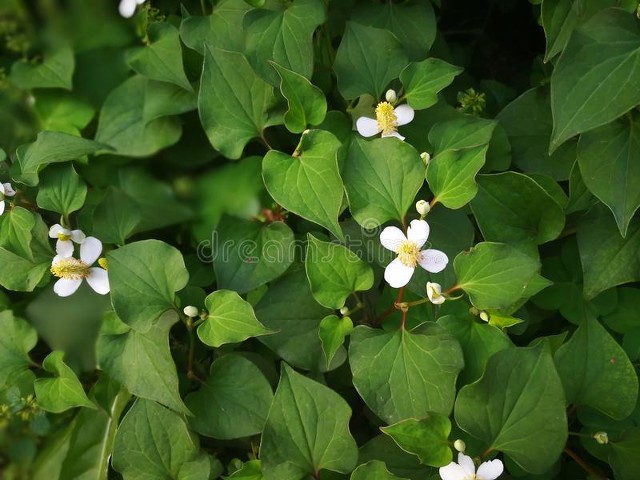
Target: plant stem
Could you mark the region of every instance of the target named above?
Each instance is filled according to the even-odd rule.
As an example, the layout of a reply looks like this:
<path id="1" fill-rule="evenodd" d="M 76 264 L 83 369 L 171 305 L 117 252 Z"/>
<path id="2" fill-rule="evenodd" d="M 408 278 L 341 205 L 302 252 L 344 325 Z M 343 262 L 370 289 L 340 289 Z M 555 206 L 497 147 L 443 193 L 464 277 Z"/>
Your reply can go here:
<path id="1" fill-rule="evenodd" d="M 565 447 L 564 452 L 576 462 L 588 475 L 600 480 L 609 480 L 608 477 L 601 474 L 588 464 L 577 454 L 567 447 Z"/>

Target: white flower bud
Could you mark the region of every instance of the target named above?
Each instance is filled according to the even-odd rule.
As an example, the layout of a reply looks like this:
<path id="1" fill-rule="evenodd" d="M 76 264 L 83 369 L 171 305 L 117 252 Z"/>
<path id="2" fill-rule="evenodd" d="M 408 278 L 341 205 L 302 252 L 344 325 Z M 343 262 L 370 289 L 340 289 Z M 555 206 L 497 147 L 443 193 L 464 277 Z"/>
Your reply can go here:
<path id="1" fill-rule="evenodd" d="M 397 97 L 396 93 L 393 89 L 389 89 L 385 94 L 385 98 L 387 102 L 391 103 L 395 103 L 397 101 Z"/>
<path id="2" fill-rule="evenodd" d="M 194 318 L 198 316 L 199 314 L 198 308 L 190 305 L 191 306 L 186 306 L 183 310 L 183 312 L 187 317 Z"/>
<path id="3" fill-rule="evenodd" d="M 415 205 L 415 207 L 417 211 L 423 218 L 430 212 L 431 208 L 428 202 L 424 200 L 419 200 Z"/>
<path id="4" fill-rule="evenodd" d="M 342 315 L 348 315 L 349 313 L 350 312 L 348 307 L 344 306 L 340 309 L 341 316 Z"/>
<path id="5" fill-rule="evenodd" d="M 466 445 L 464 441 L 460 439 L 457 439 L 454 443 L 454 448 L 459 452 L 464 453 L 466 449 Z"/>
<path id="6" fill-rule="evenodd" d="M 427 282 L 426 286 L 427 294 L 429 301 L 434 304 L 438 305 L 444 303 L 446 299 L 441 293 L 441 285 L 437 283 Z"/>
<path id="7" fill-rule="evenodd" d="M 608 439 L 608 434 L 603 431 L 599 431 L 595 433 L 594 432 L 593 437 L 598 444 L 603 445 L 608 444 L 609 440 Z"/>
<path id="8" fill-rule="evenodd" d="M 430 162 L 431 158 L 430 154 L 426 152 L 422 152 L 420 155 L 420 157 L 425 165 L 426 166 L 428 166 L 429 162 Z"/>
<path id="9" fill-rule="evenodd" d="M 480 319 L 486 322 L 489 322 L 490 317 L 488 313 L 484 311 L 481 311 L 479 315 Z"/>

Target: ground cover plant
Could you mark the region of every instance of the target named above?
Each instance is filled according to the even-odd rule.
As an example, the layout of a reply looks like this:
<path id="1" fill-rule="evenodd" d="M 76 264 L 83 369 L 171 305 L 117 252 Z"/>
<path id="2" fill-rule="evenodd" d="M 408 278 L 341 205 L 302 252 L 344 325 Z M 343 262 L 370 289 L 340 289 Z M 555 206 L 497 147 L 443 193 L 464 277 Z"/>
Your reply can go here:
<path id="1" fill-rule="evenodd" d="M 640 20 L 637 0 L 183 0 L 5 0 L 0 5 L 0 467 L 4 479 L 76 479 L 413 480 L 640 478 L 640 416 L 637 372 L 640 359 L 640 171 Z"/>

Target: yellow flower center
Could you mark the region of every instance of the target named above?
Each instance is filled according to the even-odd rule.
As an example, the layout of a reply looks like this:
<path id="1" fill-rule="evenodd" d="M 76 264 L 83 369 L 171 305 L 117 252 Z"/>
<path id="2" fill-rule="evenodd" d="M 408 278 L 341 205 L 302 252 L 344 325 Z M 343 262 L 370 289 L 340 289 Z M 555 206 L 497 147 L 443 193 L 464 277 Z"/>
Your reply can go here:
<path id="1" fill-rule="evenodd" d="M 60 260 L 51 266 L 50 270 L 53 275 L 60 278 L 72 280 L 84 279 L 88 277 L 90 273 L 90 266 L 80 260 L 73 258 L 65 258 Z"/>
<path id="2" fill-rule="evenodd" d="M 108 262 L 106 258 L 102 257 L 98 259 L 98 263 L 104 270 L 108 270 Z"/>
<path id="3" fill-rule="evenodd" d="M 401 263 L 409 267 L 415 267 L 418 262 L 420 250 L 416 243 L 408 240 L 402 243 L 398 248 L 396 252 Z"/>
<path id="4" fill-rule="evenodd" d="M 429 286 L 430 294 L 432 295 L 430 295 L 433 300 L 438 299 L 441 295 L 433 286 Z"/>
<path id="5" fill-rule="evenodd" d="M 389 102 L 382 102 L 377 105 L 375 110 L 378 127 L 381 132 L 386 135 L 391 134 L 397 131 L 397 125 L 398 123 L 394 108 Z"/>
<path id="6" fill-rule="evenodd" d="M 71 238 L 71 236 L 66 234 L 62 232 L 60 232 L 57 234 L 57 238 L 62 241 L 69 241 Z"/>

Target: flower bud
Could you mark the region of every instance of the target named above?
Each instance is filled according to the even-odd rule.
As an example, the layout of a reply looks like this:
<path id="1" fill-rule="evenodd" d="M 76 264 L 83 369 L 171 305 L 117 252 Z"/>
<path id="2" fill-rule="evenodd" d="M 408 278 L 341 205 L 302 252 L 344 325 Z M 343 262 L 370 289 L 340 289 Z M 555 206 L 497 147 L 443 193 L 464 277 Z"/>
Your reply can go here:
<path id="1" fill-rule="evenodd" d="M 480 319 L 486 322 L 489 322 L 490 317 L 488 313 L 484 311 L 481 311 L 479 315 Z"/>
<path id="2" fill-rule="evenodd" d="M 340 314 L 344 316 L 344 315 L 348 315 L 349 313 L 350 312 L 348 307 L 344 306 L 340 309 Z"/>
<path id="3" fill-rule="evenodd" d="M 390 103 L 394 103 L 397 101 L 397 97 L 396 92 L 392 89 L 388 89 L 385 95 L 385 97 L 386 101 Z"/>
<path id="4" fill-rule="evenodd" d="M 466 445 L 464 441 L 460 439 L 457 439 L 454 443 L 454 448 L 459 452 L 464 453 L 466 449 Z"/>
<path id="5" fill-rule="evenodd" d="M 603 445 L 608 444 L 608 434 L 603 431 L 599 431 L 595 433 L 594 432 L 593 437 L 598 444 Z"/>
<path id="6" fill-rule="evenodd" d="M 427 282 L 426 286 L 427 294 L 429 301 L 434 304 L 438 305 L 444 303 L 446 299 L 441 293 L 441 285 L 437 283 Z"/>
<path id="7" fill-rule="evenodd" d="M 186 306 L 183 310 L 184 314 L 188 317 L 193 318 L 197 317 L 199 314 L 197 307 L 193 306 L 189 305 L 191 306 Z"/>
<path id="8" fill-rule="evenodd" d="M 430 154 L 426 152 L 422 152 L 420 155 L 420 157 L 425 165 L 426 166 L 428 166 L 429 162 L 430 162 L 431 158 Z"/>
<path id="9" fill-rule="evenodd" d="M 419 200 L 415 205 L 415 207 L 417 211 L 421 216 L 423 218 L 428 214 L 431 208 L 428 202 L 424 200 Z"/>

